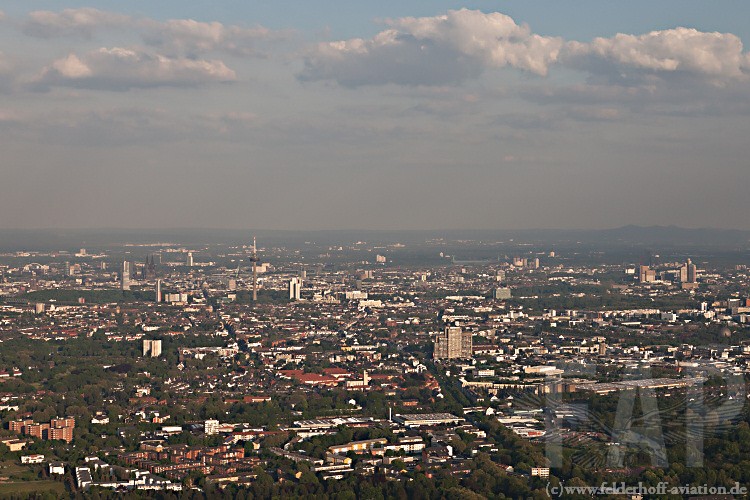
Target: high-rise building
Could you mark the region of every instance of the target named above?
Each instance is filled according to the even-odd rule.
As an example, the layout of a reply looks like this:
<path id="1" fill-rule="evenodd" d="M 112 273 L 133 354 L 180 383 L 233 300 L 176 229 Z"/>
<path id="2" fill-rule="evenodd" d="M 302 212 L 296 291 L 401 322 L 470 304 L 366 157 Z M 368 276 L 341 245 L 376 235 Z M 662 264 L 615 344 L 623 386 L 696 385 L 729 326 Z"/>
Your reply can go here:
<path id="1" fill-rule="evenodd" d="M 646 265 L 641 265 L 639 269 L 639 281 L 642 283 L 648 283 L 656 281 L 656 271 L 651 269 Z"/>
<path id="2" fill-rule="evenodd" d="M 188 252 L 187 255 L 186 259 L 186 263 L 187 267 L 193 267 L 194 263 L 193 256 L 192 252 Z"/>
<path id="3" fill-rule="evenodd" d="M 680 282 L 685 283 L 697 283 L 697 266 L 691 262 L 688 258 L 686 262 L 680 269 Z"/>
<path id="4" fill-rule="evenodd" d="M 24 426 L 23 430 L 24 434 L 30 436 L 35 437 L 39 439 L 48 439 L 48 432 L 50 428 L 50 423 L 32 423 Z"/>
<path id="5" fill-rule="evenodd" d="M 51 419 L 50 426 L 54 428 L 75 427 L 75 417 L 66 417 L 64 418 L 57 418 Z"/>
<path id="6" fill-rule="evenodd" d="M 162 345 L 161 340 L 153 340 L 143 339 L 143 356 L 158 357 L 161 355 L 162 349 Z"/>
<path id="7" fill-rule="evenodd" d="M 155 300 L 158 304 L 162 302 L 162 281 L 161 279 L 157 279 L 156 283 Z"/>
<path id="8" fill-rule="evenodd" d="M 697 267 L 695 264 L 689 263 L 688 268 L 688 282 L 692 283 L 696 283 L 697 281 Z"/>
<path id="9" fill-rule="evenodd" d="M 301 279 L 295 277 L 290 280 L 289 285 L 289 300 L 300 300 L 302 283 Z"/>
<path id="10" fill-rule="evenodd" d="M 257 238 L 253 237 L 253 242 L 252 253 L 249 258 L 249 261 L 252 262 L 252 292 L 253 290 L 252 298 L 253 302 L 257 302 L 257 283 L 258 265 L 259 259 L 257 255 L 257 246 L 256 239 Z"/>
<path id="11" fill-rule="evenodd" d="M 47 439 L 52 440 L 62 440 L 69 443 L 73 440 L 73 427 L 60 427 L 58 428 L 52 428 L 48 429 L 47 434 L 48 435 Z"/>
<path id="12" fill-rule="evenodd" d="M 471 331 L 463 331 L 461 327 L 457 327 L 447 326 L 444 331 L 436 336 L 433 357 L 435 359 L 470 359 L 473 355 L 473 343 Z"/>
<path id="13" fill-rule="evenodd" d="M 130 290 L 130 263 L 127 261 L 123 261 L 122 265 L 121 274 L 121 290 Z"/>

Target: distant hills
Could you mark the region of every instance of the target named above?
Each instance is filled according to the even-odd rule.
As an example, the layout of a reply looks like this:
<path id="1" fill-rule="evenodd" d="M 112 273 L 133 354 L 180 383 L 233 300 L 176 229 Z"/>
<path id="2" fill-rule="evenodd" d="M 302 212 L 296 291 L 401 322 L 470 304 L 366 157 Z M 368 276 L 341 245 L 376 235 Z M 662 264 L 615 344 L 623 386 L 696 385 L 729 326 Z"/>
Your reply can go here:
<path id="1" fill-rule="evenodd" d="M 641 226 L 629 225 L 618 228 L 593 232 L 606 238 L 623 243 L 628 243 L 650 245 L 666 245 L 715 246 L 746 246 L 750 241 L 750 231 L 726 229 L 702 228 L 685 228 L 674 226 Z"/>

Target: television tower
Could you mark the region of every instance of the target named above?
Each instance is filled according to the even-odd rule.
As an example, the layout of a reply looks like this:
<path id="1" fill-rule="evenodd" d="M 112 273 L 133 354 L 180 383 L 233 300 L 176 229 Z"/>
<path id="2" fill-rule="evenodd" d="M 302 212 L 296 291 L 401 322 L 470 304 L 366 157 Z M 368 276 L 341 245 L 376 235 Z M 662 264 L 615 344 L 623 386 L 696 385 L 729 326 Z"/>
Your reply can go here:
<path id="1" fill-rule="evenodd" d="M 249 259 L 252 263 L 253 281 L 253 297 L 252 299 L 254 302 L 257 301 L 257 264 L 258 260 L 257 253 L 256 239 L 257 238 L 253 237 L 253 243 L 252 254 Z"/>

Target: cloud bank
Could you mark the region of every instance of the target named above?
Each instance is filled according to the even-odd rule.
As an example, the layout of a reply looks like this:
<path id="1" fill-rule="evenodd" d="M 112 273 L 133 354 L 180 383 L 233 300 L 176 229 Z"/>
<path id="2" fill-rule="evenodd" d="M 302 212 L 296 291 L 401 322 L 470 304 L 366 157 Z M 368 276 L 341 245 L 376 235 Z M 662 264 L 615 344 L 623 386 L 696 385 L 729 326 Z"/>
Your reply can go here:
<path id="1" fill-rule="evenodd" d="M 283 39 L 288 33 L 276 31 L 260 26 L 248 27 L 228 25 L 218 22 L 202 22 L 190 19 L 171 19 L 163 21 L 147 18 L 142 18 L 90 8 L 66 9 L 60 12 L 46 11 L 32 11 L 23 25 L 24 34 L 40 38 L 75 37 L 91 38 L 96 32 L 114 28 L 137 32 L 145 44 L 168 53 L 192 57 L 210 52 L 223 52 L 245 56 L 257 54 L 256 44 L 261 41 Z"/>
<path id="2" fill-rule="evenodd" d="M 34 87 L 39 90 L 46 90 L 54 86 L 63 86 L 88 89 L 119 90 L 165 86 L 186 87 L 215 82 L 230 82 L 236 80 L 236 74 L 221 61 L 180 58 L 172 58 L 137 50 L 116 47 L 114 48 L 101 48 L 81 56 L 72 53 L 65 57 L 57 60 L 43 69 L 33 81 Z"/>
<path id="3" fill-rule="evenodd" d="M 707 33 L 687 28 L 678 28 L 639 35 L 618 34 L 610 38 L 598 38 L 586 43 L 539 35 L 505 15 L 464 9 L 451 11 L 441 16 L 417 18 L 410 17 L 387 21 L 388 28 L 369 39 L 353 39 L 319 44 L 306 55 L 304 68 L 298 77 L 302 80 L 333 80 L 341 85 L 351 87 L 392 83 L 404 85 L 440 85 L 460 82 L 478 76 L 487 69 L 509 67 L 544 77 L 554 65 L 580 70 L 592 76 L 613 80 L 642 79 L 650 77 L 666 78 L 675 74 L 706 79 L 716 83 L 747 79 L 750 68 L 750 54 L 744 52 L 742 42 L 737 36 L 729 33 Z"/>
<path id="4" fill-rule="evenodd" d="M 78 9 L 66 9 L 60 12 L 44 11 L 34 11 L 30 13 L 28 19 L 23 26 L 24 33 L 30 36 L 42 38 L 71 37 L 81 37 L 90 38 L 97 29 L 126 26 L 132 22 L 132 17 L 117 13 L 103 11 L 93 8 L 80 8 Z"/>
<path id="5" fill-rule="evenodd" d="M 257 54 L 256 46 L 257 42 L 282 36 L 262 26 L 247 28 L 232 25 L 227 26 L 219 22 L 200 22 L 190 19 L 174 19 L 163 22 L 147 20 L 142 23 L 144 27 L 143 38 L 147 44 L 172 53 L 187 54 L 192 55 L 217 51 L 244 56 Z"/>
<path id="6" fill-rule="evenodd" d="M 433 17 L 417 18 L 410 17 L 386 21 L 390 28 L 368 40 L 356 39 L 319 44 L 305 59 L 305 68 L 300 77 L 304 80 L 334 80 L 345 86 L 389 83 L 419 85 L 438 85 L 458 82 L 480 75 L 485 68 L 513 67 L 539 75 L 546 75 L 550 64 L 557 60 L 563 41 L 559 38 L 534 35 L 528 27 L 519 25 L 510 17 L 499 13 L 486 14 L 464 9 Z"/>
<path id="7" fill-rule="evenodd" d="M 618 34 L 611 38 L 596 38 L 590 43 L 569 42 L 566 46 L 564 60 L 567 65 L 594 73 L 617 74 L 646 74 L 665 75 L 677 73 L 712 79 L 718 82 L 745 78 L 750 67 L 750 54 L 743 52 L 743 44 L 738 36 L 728 33 L 707 33 L 692 29 L 679 27 L 674 29 L 653 32 L 639 36 L 623 34 Z"/>

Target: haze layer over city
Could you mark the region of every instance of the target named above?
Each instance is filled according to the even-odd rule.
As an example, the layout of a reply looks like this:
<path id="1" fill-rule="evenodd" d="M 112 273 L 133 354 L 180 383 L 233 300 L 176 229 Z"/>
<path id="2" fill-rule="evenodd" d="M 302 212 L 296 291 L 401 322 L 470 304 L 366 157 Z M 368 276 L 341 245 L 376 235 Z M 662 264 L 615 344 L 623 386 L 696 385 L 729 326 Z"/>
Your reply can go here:
<path id="1" fill-rule="evenodd" d="M 631 224 L 748 229 L 747 169 L 750 97 L 748 50 L 750 8 L 746 2 L 683 0 L 615 2 L 554 0 L 366 2 L 191 2 L 5 2 L 0 13 L 0 93 L 0 117 L 3 181 L 0 185 L 0 227 L 316 229 L 448 229 L 613 228 Z"/>
<path id="2" fill-rule="evenodd" d="M 8 2 L 0 6 L 0 415 L 0 498 L 256 499 L 705 498 L 746 498 L 750 493 L 750 203 L 747 196 L 750 123 L 750 6 L 747 2 L 554 0 L 365 2 L 71 0 Z"/>

